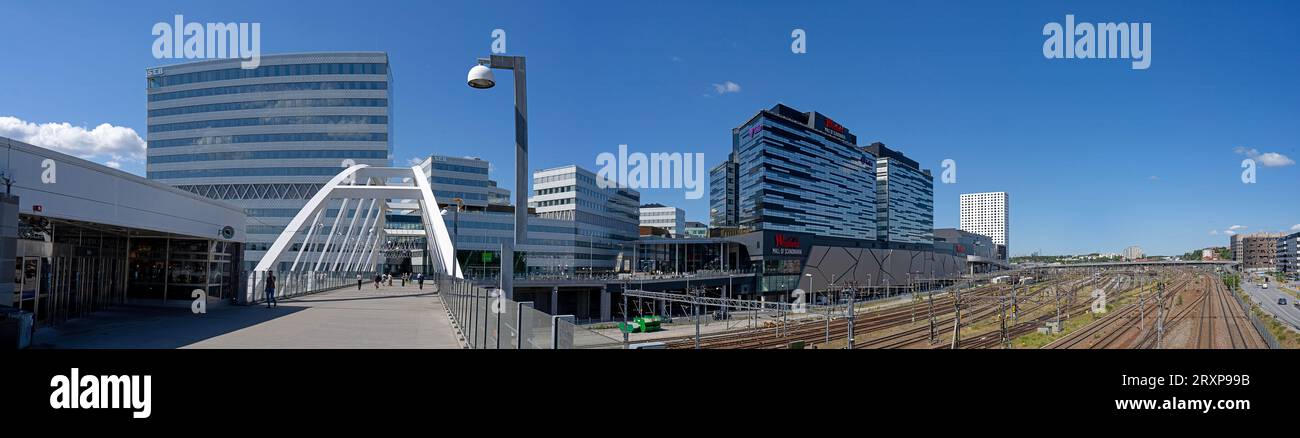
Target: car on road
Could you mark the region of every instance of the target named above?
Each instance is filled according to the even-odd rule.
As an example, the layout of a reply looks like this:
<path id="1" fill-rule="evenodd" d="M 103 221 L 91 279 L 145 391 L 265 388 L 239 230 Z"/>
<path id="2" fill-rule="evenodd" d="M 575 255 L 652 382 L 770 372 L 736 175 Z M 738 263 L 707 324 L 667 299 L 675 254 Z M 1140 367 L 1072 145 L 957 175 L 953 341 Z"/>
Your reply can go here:
<path id="1" fill-rule="evenodd" d="M 1266 283 L 1264 283 L 1260 286 L 1264 289 L 1268 289 L 1268 284 Z"/>
<path id="2" fill-rule="evenodd" d="M 1282 306 L 1288 305 L 1287 304 L 1287 299 L 1284 297 L 1278 299 L 1278 304 Z"/>

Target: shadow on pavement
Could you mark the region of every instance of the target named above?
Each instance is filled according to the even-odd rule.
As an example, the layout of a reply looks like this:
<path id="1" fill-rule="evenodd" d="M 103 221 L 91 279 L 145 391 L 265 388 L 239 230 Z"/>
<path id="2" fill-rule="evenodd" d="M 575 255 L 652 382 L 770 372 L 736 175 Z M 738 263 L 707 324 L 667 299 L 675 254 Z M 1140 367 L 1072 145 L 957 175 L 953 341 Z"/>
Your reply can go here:
<path id="1" fill-rule="evenodd" d="M 209 307 L 206 314 L 196 315 L 186 308 L 120 306 L 99 311 L 87 317 L 74 319 L 56 327 L 41 328 L 36 331 L 31 348 L 173 349 L 249 327 L 304 310 L 306 307 L 284 306 L 269 309 L 260 305 L 249 306 L 222 305 Z"/>

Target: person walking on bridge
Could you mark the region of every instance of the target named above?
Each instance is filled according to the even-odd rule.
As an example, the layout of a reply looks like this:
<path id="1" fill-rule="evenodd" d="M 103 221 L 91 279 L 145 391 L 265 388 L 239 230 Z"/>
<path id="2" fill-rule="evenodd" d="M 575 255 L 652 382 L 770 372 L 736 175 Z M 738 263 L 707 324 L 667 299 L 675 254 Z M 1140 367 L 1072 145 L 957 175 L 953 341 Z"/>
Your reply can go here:
<path id="1" fill-rule="evenodd" d="M 417 280 L 420 291 L 422 289 L 424 279 L 424 275 L 423 273 L 419 273 L 418 275 L 417 273 Z"/>
<path id="2" fill-rule="evenodd" d="M 278 307 L 275 295 L 276 279 L 273 273 L 268 271 L 265 282 L 266 302 L 267 308 Z"/>
<path id="3" fill-rule="evenodd" d="M 362 287 L 363 279 L 362 275 L 359 272 L 356 277 L 357 283 L 357 290 L 360 291 Z"/>

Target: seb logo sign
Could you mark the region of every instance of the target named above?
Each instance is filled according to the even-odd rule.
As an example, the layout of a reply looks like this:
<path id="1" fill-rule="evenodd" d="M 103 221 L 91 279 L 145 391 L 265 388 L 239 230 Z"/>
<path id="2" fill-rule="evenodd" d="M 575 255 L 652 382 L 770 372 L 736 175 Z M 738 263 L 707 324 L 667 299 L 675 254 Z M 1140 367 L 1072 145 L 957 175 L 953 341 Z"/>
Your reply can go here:
<path id="1" fill-rule="evenodd" d="M 771 247 L 771 254 L 778 255 L 803 255 L 803 248 L 800 240 L 800 236 L 783 233 L 774 233 Z"/>

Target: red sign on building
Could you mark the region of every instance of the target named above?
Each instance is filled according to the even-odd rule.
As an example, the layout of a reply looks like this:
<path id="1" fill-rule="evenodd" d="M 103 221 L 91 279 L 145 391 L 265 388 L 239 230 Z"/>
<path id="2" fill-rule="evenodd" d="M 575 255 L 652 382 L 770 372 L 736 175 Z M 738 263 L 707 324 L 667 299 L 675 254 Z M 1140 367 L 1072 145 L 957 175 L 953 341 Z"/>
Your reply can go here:
<path id="1" fill-rule="evenodd" d="M 775 234 L 775 245 L 779 248 L 801 248 L 798 237 L 794 236 L 787 236 L 783 234 Z"/>
<path id="2" fill-rule="evenodd" d="M 831 119 L 827 118 L 824 121 L 824 126 L 830 129 L 835 132 L 843 134 L 844 132 L 844 127 Z"/>

